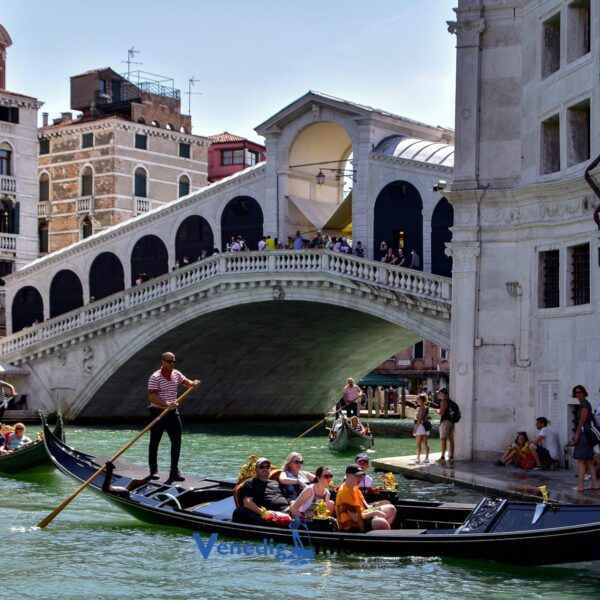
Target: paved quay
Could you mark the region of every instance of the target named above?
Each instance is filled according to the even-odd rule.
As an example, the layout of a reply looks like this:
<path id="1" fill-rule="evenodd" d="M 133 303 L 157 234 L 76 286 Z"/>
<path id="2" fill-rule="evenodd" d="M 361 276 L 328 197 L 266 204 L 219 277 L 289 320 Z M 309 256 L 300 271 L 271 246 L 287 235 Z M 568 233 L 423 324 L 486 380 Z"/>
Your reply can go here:
<path id="1" fill-rule="evenodd" d="M 546 485 L 551 500 L 562 502 L 581 504 L 600 504 L 600 491 L 587 490 L 583 494 L 576 491 L 576 470 L 559 468 L 554 471 L 525 471 L 511 466 L 497 467 L 492 462 L 470 461 L 456 461 L 454 466 L 440 465 L 434 462 L 440 457 L 440 453 L 430 453 L 431 464 L 411 465 L 416 456 L 402 456 L 372 459 L 371 464 L 375 469 L 404 475 L 405 477 L 419 479 L 436 483 L 452 483 L 459 486 L 476 490 L 483 494 L 499 496 L 528 501 L 540 501 L 541 495 L 538 489 L 541 485 Z"/>

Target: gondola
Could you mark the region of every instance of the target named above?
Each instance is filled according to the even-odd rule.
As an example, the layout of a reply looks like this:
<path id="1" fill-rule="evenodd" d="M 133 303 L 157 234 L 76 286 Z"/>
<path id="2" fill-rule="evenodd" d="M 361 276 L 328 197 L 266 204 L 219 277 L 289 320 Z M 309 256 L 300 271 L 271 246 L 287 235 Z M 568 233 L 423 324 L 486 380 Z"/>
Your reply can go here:
<path id="1" fill-rule="evenodd" d="M 109 483 L 113 491 L 103 491 L 104 474 L 89 485 L 90 489 L 143 522 L 193 530 L 201 552 L 208 552 L 220 536 L 227 538 L 258 539 L 257 546 L 283 544 L 288 548 L 290 561 L 295 557 L 311 558 L 320 553 L 362 553 L 393 556 L 445 557 L 490 560 L 523 565 L 539 565 L 596 560 L 600 559 L 600 505 L 553 505 L 550 501 L 531 504 L 496 498 L 485 497 L 476 505 L 429 501 L 392 500 L 398 511 L 393 530 L 362 533 L 319 531 L 237 523 L 232 521 L 234 484 L 211 479 L 186 480 L 185 485 L 159 480 L 134 480 L 136 467 L 118 461 Z M 56 438 L 45 425 L 44 440 L 48 452 L 58 469 L 79 482 L 87 480 L 106 460 L 73 449 Z M 130 490 L 121 495 L 116 486 Z M 237 545 L 246 549 L 248 543 Z"/>
<path id="2" fill-rule="evenodd" d="M 7 454 L 0 455 L 0 474 L 18 474 L 31 469 L 53 469 L 54 465 L 47 453 L 42 439 L 38 439 L 24 446 Z M 64 427 L 61 415 L 59 413 L 54 430 L 54 435 L 57 439 L 64 440 Z"/>
<path id="3" fill-rule="evenodd" d="M 333 424 L 331 429 L 328 428 L 328 446 L 331 451 L 342 451 L 348 448 L 361 449 L 369 449 L 373 447 L 374 443 L 374 439 L 372 434 L 359 433 L 353 429 L 345 418 L 338 418 Z"/>

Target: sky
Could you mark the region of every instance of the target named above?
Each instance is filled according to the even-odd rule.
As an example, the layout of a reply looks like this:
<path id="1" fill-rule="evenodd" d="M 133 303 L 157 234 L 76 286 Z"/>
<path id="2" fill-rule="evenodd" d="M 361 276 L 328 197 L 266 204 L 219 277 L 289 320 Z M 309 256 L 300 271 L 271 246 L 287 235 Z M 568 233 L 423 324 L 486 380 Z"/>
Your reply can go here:
<path id="1" fill-rule="evenodd" d="M 36 97 L 45 103 L 39 113 L 48 112 L 51 120 L 70 109 L 70 77 L 92 69 L 109 66 L 119 73 L 127 72 L 128 48 L 139 50 L 134 60 L 143 64 L 130 67 L 174 79 L 174 85 L 182 91 L 182 112 L 187 114 L 190 100 L 194 135 L 212 135 L 225 131 L 261 142 L 254 128 L 311 89 L 433 125 L 454 128 L 455 74 L 455 37 L 447 31 L 446 20 L 453 20 L 457 0 L 104 0 L 97 2 L 81 0 L 0 0 L 0 21 L 14 41 L 7 51 L 7 90 Z"/>

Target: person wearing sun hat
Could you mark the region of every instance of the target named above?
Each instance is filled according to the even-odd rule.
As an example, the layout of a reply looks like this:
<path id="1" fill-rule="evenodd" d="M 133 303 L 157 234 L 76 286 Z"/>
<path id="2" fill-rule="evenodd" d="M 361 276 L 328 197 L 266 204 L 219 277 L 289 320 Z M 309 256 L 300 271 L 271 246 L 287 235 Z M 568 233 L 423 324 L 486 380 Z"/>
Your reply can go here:
<path id="1" fill-rule="evenodd" d="M 344 531 L 357 532 L 364 532 L 372 530 L 390 530 L 396 515 L 396 508 L 390 504 L 380 507 L 374 508 L 367 503 L 359 488 L 360 479 L 366 474 L 357 463 L 346 467 L 346 479 L 339 489 L 336 498 L 336 514 L 340 529 Z"/>
<path id="2" fill-rule="evenodd" d="M 359 488 L 363 494 L 370 488 L 371 488 L 373 483 L 373 479 L 367 473 L 370 463 L 369 457 L 367 453 L 360 453 L 355 457 L 355 462 L 365 474 L 361 480 L 359 484 Z"/>

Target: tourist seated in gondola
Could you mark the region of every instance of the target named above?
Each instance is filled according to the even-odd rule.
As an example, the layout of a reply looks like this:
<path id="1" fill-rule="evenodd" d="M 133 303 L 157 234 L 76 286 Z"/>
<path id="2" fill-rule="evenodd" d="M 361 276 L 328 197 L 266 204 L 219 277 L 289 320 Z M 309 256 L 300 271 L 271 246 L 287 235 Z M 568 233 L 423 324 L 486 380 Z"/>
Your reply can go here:
<path id="1" fill-rule="evenodd" d="M 9 434 L 7 441 L 7 448 L 10 452 L 18 449 L 23 446 L 32 442 L 30 438 L 24 435 L 25 431 L 25 425 L 19 422 L 15 424 L 13 432 Z"/>
<path id="2" fill-rule="evenodd" d="M 271 469 L 271 462 L 265 457 L 258 459 L 255 464 L 256 473 L 254 477 L 246 479 L 235 492 L 237 506 L 231 519 L 235 522 L 265 525 L 268 519 L 276 519 L 279 513 L 288 512 L 290 503 L 288 499 L 283 495 L 278 481 L 270 479 Z"/>
<path id="3" fill-rule="evenodd" d="M 353 430 L 363 435 L 367 434 L 367 431 L 365 427 L 359 420 L 357 416 L 353 416 L 350 420 L 350 425 Z"/>
<path id="4" fill-rule="evenodd" d="M 380 491 L 373 486 L 373 478 L 367 474 L 370 466 L 370 460 L 368 454 L 363 452 L 358 454 L 355 458 L 355 464 L 357 464 L 364 473 L 364 477 L 360 478 L 358 487 L 364 497 L 368 495 L 372 498 L 376 498 Z M 371 506 L 377 507 L 383 505 L 392 504 L 387 500 L 377 500 L 374 502 L 370 502 Z"/>
<path id="5" fill-rule="evenodd" d="M 344 531 L 357 532 L 366 532 L 372 530 L 390 530 L 396 515 L 396 508 L 390 504 L 377 507 L 373 507 L 367 503 L 359 488 L 360 479 L 366 474 L 358 465 L 354 464 L 346 467 L 346 480 L 339 488 L 336 498 L 336 515 L 340 529 Z"/>
<path id="6" fill-rule="evenodd" d="M 337 530 L 337 522 L 332 516 L 335 511 L 335 504 L 331 499 L 329 488 L 333 481 L 333 472 L 326 466 L 321 466 L 316 469 L 314 482 L 305 487 L 300 494 L 292 503 L 289 510 L 290 514 L 294 516 L 296 515 L 311 528 L 320 529 Z"/>
<path id="7" fill-rule="evenodd" d="M 0 455 L 7 454 L 9 452 L 6 448 L 6 439 L 3 432 L 2 431 L 2 425 L 0 422 Z"/>
<path id="8" fill-rule="evenodd" d="M 532 469 L 537 470 L 541 469 L 541 467 L 536 467 L 534 458 L 530 451 L 528 437 L 526 431 L 522 431 L 517 433 L 515 440 L 507 449 L 501 460 L 496 461 L 496 466 L 506 466 L 506 464 L 511 463 L 526 470 Z"/>
<path id="9" fill-rule="evenodd" d="M 282 467 L 281 473 L 279 477 L 279 483 L 285 496 L 291 500 L 295 500 L 306 486 L 315 481 L 315 475 L 302 469 L 303 461 L 302 455 L 296 452 L 292 452 L 288 456 Z"/>

